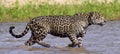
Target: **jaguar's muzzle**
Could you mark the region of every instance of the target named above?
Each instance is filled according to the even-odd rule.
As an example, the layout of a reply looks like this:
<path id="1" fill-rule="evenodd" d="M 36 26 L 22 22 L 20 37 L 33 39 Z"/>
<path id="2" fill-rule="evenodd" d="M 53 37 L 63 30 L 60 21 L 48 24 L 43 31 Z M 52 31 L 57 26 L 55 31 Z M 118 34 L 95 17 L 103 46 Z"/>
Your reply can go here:
<path id="1" fill-rule="evenodd" d="M 105 21 L 101 23 L 99 23 L 97 24 L 101 26 L 105 25 L 106 21 Z"/>

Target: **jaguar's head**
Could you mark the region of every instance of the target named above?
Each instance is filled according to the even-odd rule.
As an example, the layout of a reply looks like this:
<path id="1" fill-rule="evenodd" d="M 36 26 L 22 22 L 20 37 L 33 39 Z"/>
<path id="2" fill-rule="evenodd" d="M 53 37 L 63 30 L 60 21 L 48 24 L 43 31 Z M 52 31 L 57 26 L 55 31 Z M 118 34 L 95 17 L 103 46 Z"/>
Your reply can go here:
<path id="1" fill-rule="evenodd" d="M 104 25 L 106 21 L 103 16 L 103 15 L 97 12 L 89 12 L 89 16 L 88 21 L 91 25 L 92 24 L 103 26 Z"/>

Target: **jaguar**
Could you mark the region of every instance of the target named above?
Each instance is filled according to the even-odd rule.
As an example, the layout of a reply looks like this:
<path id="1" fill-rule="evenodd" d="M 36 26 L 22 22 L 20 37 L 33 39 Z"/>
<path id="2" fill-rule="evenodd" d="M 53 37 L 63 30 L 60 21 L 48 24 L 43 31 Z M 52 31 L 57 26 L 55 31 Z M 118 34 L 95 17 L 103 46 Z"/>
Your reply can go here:
<path id="1" fill-rule="evenodd" d="M 31 36 L 28 41 L 25 42 L 25 45 L 30 46 L 34 45 L 36 43 L 45 47 L 50 47 L 50 44 L 44 42 L 43 39 L 45 39 L 45 38 L 47 34 L 51 34 L 51 35 L 63 38 L 68 37 L 72 43 L 67 45 L 70 47 L 76 47 L 76 46 L 80 47 L 82 46 L 82 42 L 84 35 L 86 32 L 88 26 L 93 25 L 98 25 L 103 26 L 105 23 L 106 22 L 103 16 L 103 15 L 98 12 L 90 12 L 88 13 L 77 13 L 71 16 L 70 15 L 64 16 L 42 16 L 36 17 L 29 21 L 26 26 L 25 30 L 20 34 L 14 34 L 13 30 L 15 27 L 16 26 L 12 26 L 9 28 L 9 32 L 13 37 L 18 38 L 20 38 L 24 36 L 26 35 L 24 34 L 27 34 L 30 29 L 31 31 Z"/>

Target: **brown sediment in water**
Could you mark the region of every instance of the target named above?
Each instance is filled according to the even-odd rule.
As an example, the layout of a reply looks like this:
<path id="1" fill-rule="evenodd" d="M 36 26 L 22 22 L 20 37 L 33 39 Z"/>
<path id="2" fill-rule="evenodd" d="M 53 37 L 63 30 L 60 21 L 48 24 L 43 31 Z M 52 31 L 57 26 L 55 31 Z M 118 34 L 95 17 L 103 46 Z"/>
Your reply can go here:
<path id="1" fill-rule="evenodd" d="M 39 51 L 37 50 L 44 51 L 50 51 L 54 52 L 58 51 L 59 53 L 59 51 L 62 52 L 69 52 L 82 53 L 89 54 L 87 50 L 83 47 L 78 48 L 66 47 L 62 47 L 58 46 L 60 47 L 57 46 L 48 48 L 43 47 L 39 48 L 41 47 L 28 47 L 24 45 L 25 46 L 17 46 L 19 50 L 19 48 L 21 48 L 25 49 L 29 51 L 37 51 L 35 50 Z"/>
<path id="2" fill-rule="evenodd" d="M 72 48 L 66 47 L 64 48 L 56 48 L 59 49 L 61 51 L 66 51 L 75 52 L 88 53 L 88 52 L 84 47 L 78 48 Z"/>

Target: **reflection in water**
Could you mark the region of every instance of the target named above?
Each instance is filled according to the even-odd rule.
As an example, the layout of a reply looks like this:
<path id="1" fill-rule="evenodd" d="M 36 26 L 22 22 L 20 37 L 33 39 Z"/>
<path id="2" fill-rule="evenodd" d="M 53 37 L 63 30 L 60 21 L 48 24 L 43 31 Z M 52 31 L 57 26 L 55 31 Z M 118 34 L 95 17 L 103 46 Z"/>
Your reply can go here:
<path id="1" fill-rule="evenodd" d="M 84 39 L 83 43 L 83 47 L 79 48 L 71 48 L 67 47 L 66 48 L 67 44 L 71 43 L 69 39 L 67 38 L 63 38 L 55 37 L 53 36 L 48 34 L 47 37 L 44 41 L 50 44 L 51 44 L 52 47 L 50 48 L 46 48 L 36 44 L 33 46 L 29 48 L 25 46 L 24 47 L 24 42 L 26 42 L 28 40 L 30 36 L 30 32 L 24 37 L 18 39 L 11 36 L 8 32 L 8 30 L 11 25 L 15 25 L 16 27 L 15 32 L 16 30 L 16 34 L 18 30 L 20 34 L 24 29 L 22 28 L 25 28 L 26 23 L 0 23 L 0 54 L 2 53 L 3 54 L 9 54 L 7 53 L 14 54 L 12 53 L 17 54 L 25 53 L 28 54 L 88 54 L 88 51 L 91 54 L 118 54 L 120 53 L 119 49 L 120 50 L 120 23 L 119 21 L 110 21 L 112 22 L 107 22 L 105 26 L 102 27 L 94 25 L 89 27 L 87 33 L 87 35 L 86 33 Z"/>

